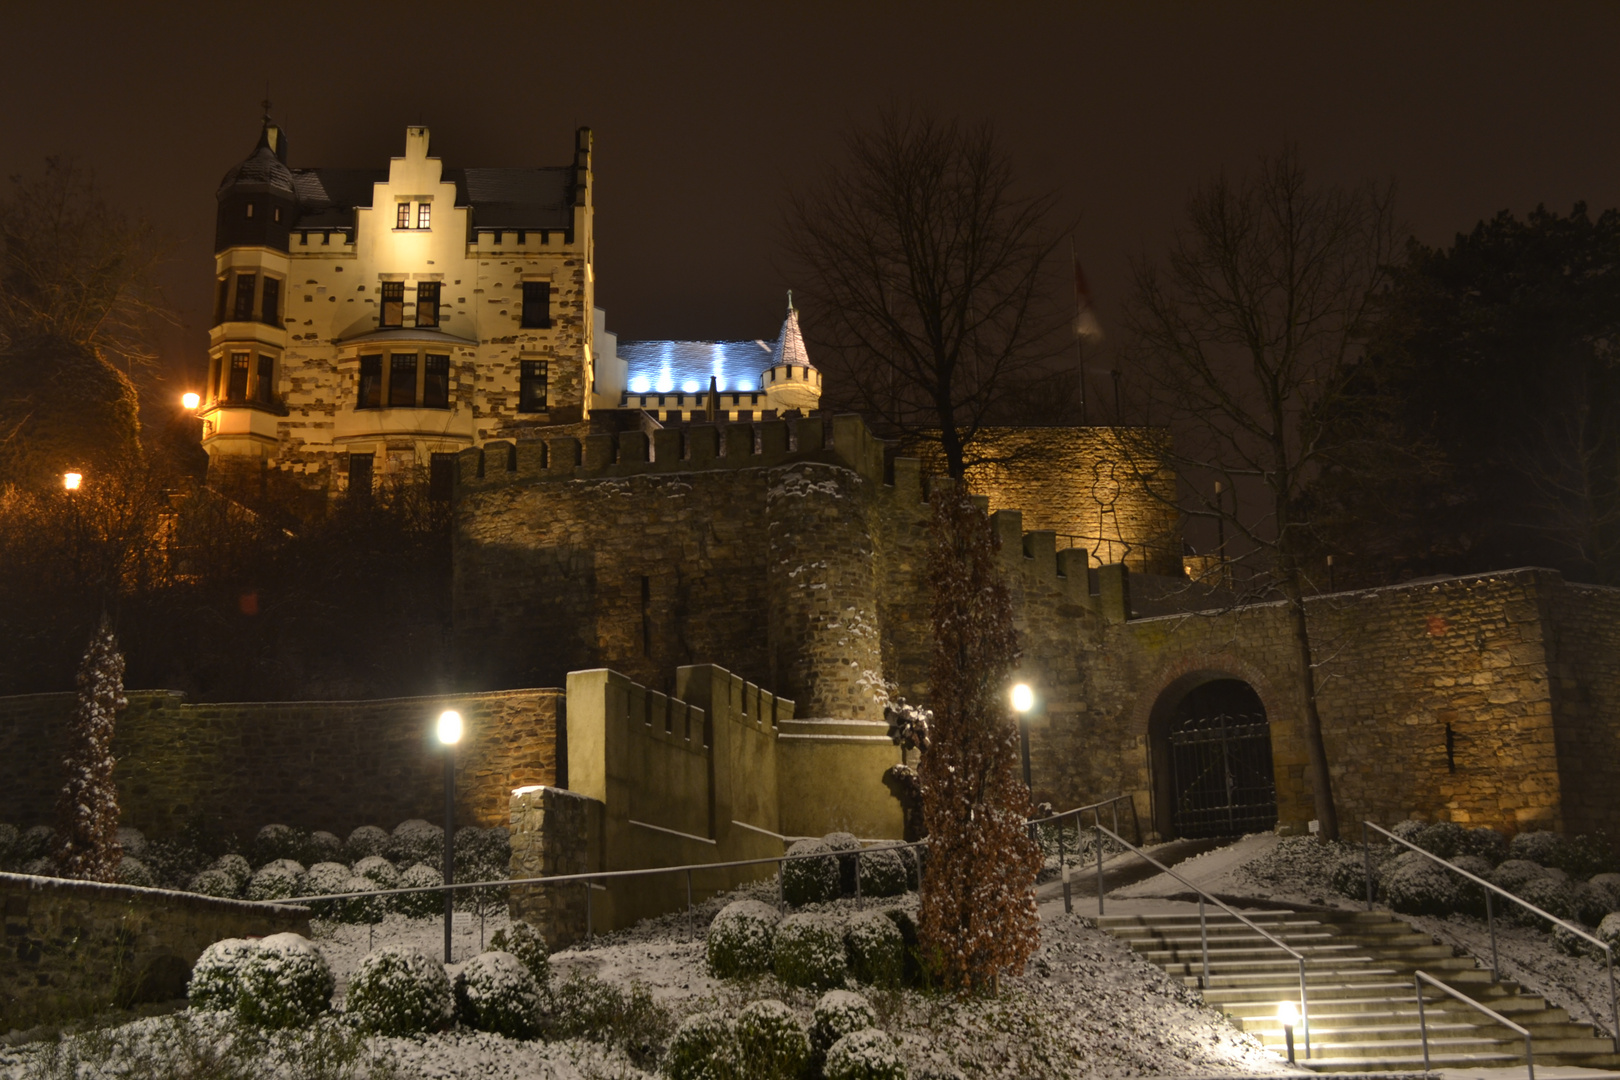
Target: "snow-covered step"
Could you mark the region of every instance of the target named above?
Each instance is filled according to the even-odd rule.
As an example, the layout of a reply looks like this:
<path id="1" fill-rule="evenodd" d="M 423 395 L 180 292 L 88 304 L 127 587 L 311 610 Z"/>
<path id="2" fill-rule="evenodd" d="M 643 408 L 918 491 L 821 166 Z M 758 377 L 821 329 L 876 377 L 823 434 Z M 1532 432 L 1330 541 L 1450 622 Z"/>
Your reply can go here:
<path id="1" fill-rule="evenodd" d="M 1318 1071 L 1402 1071 L 1422 1068 L 1423 1052 L 1412 973 L 1420 969 L 1531 1029 L 1537 1064 L 1616 1068 L 1620 1063 L 1610 1040 L 1510 981 L 1493 981 L 1487 968 L 1385 912 L 1265 912 L 1247 917 L 1304 957 L 1311 1010 L 1312 1058 L 1305 1060 L 1303 1030 L 1295 1027 L 1296 1061 Z M 1189 986 L 1280 1055 L 1286 1040 L 1276 1015 L 1279 1002 L 1297 1001 L 1299 964 L 1253 928 L 1223 913 L 1207 915 L 1202 927 L 1197 914 L 1109 916 L 1098 920 L 1098 926 L 1130 945 L 1135 952 Z M 1432 994 L 1424 997 L 1432 1068 L 1507 1066 L 1523 1062 L 1523 1038 L 1474 1010 Z M 1206 940 L 1211 974 L 1204 987 L 1203 960 Z"/>

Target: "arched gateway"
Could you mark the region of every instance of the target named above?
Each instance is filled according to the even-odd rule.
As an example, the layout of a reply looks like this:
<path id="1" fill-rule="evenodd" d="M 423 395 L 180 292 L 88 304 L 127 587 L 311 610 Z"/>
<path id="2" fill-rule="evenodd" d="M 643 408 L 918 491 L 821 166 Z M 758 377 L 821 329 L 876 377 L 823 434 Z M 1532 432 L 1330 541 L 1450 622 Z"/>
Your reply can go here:
<path id="1" fill-rule="evenodd" d="M 1150 723 L 1156 827 L 1161 836 L 1192 838 L 1233 836 L 1275 828 L 1278 816 L 1269 722 L 1261 698 L 1248 683 L 1235 678 L 1205 675 L 1178 680 L 1165 689 L 1155 704 Z"/>

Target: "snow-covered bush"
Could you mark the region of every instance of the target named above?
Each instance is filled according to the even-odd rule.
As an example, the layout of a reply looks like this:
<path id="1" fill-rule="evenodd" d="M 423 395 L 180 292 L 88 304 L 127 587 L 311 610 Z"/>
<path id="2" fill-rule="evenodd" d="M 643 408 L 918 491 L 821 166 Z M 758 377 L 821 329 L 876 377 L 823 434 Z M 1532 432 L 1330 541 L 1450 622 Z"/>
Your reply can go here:
<path id="1" fill-rule="evenodd" d="M 810 1035 L 812 1053 L 818 1065 L 824 1061 L 827 1051 L 842 1038 L 855 1032 L 875 1027 L 877 1023 L 876 1012 L 867 999 L 859 994 L 845 990 L 831 990 L 823 995 L 814 1006 Z"/>
<path id="2" fill-rule="evenodd" d="M 772 968 L 772 943 L 775 929 L 781 917 L 775 908 L 757 900 L 740 900 L 727 904 L 711 923 L 707 935 L 707 961 L 711 972 L 720 977 L 732 977 L 766 972 Z"/>
<path id="3" fill-rule="evenodd" d="M 1552 935 L 1555 946 L 1566 955 L 1574 956 L 1601 955 L 1600 950 L 1590 942 L 1560 925 L 1553 925 Z M 1592 928 L 1580 920 L 1577 925 L 1588 933 L 1593 933 Z"/>
<path id="4" fill-rule="evenodd" d="M 791 1009 L 780 1001 L 768 999 L 754 1002 L 744 1008 L 733 1025 L 738 1072 L 751 1080 L 798 1080 L 808 1063 L 810 1053 L 808 1039 Z"/>
<path id="5" fill-rule="evenodd" d="M 17 858 L 20 863 L 48 857 L 55 847 L 55 829 L 47 825 L 38 825 L 30 828 L 23 833 L 18 842 Z"/>
<path id="6" fill-rule="evenodd" d="M 829 1049 L 824 1069 L 825 1080 L 906 1080 L 907 1073 L 904 1061 L 893 1039 L 881 1030 L 873 1027 L 844 1036 Z"/>
<path id="7" fill-rule="evenodd" d="M 539 1031 L 540 990 L 528 968 L 515 956 L 505 951 L 490 951 L 475 956 L 464 965 L 455 987 L 459 1011 L 463 1022 L 474 1028 L 515 1038 L 533 1038 Z"/>
<path id="8" fill-rule="evenodd" d="M 633 984 L 628 992 L 598 978 L 575 971 L 559 984 L 554 984 L 547 998 L 542 1018 L 542 1035 L 549 1041 L 583 1038 L 621 1048 L 637 1067 L 650 1070 L 675 1027 L 668 1009 L 654 1000 L 646 987 Z"/>
<path id="9" fill-rule="evenodd" d="M 1486 860 L 1493 867 L 1508 858 L 1509 844 L 1508 838 L 1490 827 L 1477 827 L 1466 831 L 1459 841 L 1457 851 L 1458 855 L 1474 855 Z"/>
<path id="10" fill-rule="evenodd" d="M 401 894 L 391 897 L 394 910 L 410 917 L 426 917 L 443 910 L 443 892 L 422 892 Z M 398 876 L 396 888 L 419 888 L 444 884 L 442 872 L 423 863 L 417 863 Z"/>
<path id="11" fill-rule="evenodd" d="M 195 834 L 189 830 L 185 833 L 148 841 L 145 854 L 140 857 L 163 887 L 184 888 L 198 874 L 214 862 L 213 857 L 201 847 Z M 241 878 L 242 885 L 251 875 L 251 867 L 246 867 Z"/>
<path id="12" fill-rule="evenodd" d="M 1525 883 L 1516 893 L 1520 898 L 1560 919 L 1569 919 L 1573 916 L 1574 891 L 1568 880 L 1544 874 Z M 1551 928 L 1546 920 L 1517 904 L 1505 904 L 1508 909 L 1505 913 L 1510 920 L 1521 924 L 1538 926 L 1545 931 Z"/>
<path id="13" fill-rule="evenodd" d="M 238 898 L 242 893 L 235 876 L 218 869 L 207 869 L 193 877 L 187 886 L 187 891 L 203 895 L 221 898 Z"/>
<path id="14" fill-rule="evenodd" d="M 1600 834 L 1596 837 L 1581 835 L 1565 839 L 1548 864 L 1565 871 L 1575 877 L 1585 879 L 1597 873 L 1615 870 L 1616 866 L 1616 856 L 1606 837 Z"/>
<path id="15" fill-rule="evenodd" d="M 914 891 L 920 889 L 921 866 L 918 849 L 909 846 L 895 849 L 905 866 L 907 878 L 907 889 Z"/>
<path id="16" fill-rule="evenodd" d="M 1543 876 L 1544 868 L 1537 863 L 1523 859 L 1515 858 L 1504 861 L 1495 868 L 1490 878 L 1492 883 L 1511 893 L 1519 894 L 1529 881 Z"/>
<path id="17" fill-rule="evenodd" d="M 27 861 L 21 868 L 20 872 L 26 875 L 46 877 L 54 877 L 58 875 L 58 870 L 55 860 L 49 857 L 40 857 Z"/>
<path id="18" fill-rule="evenodd" d="M 836 899 L 840 892 L 840 871 L 838 862 L 824 842 L 807 838 L 796 842 L 787 850 L 789 856 L 803 856 L 784 861 L 781 866 L 783 896 L 787 902 L 796 906 Z"/>
<path id="19" fill-rule="evenodd" d="M 1601 885 L 1590 881 L 1577 884 L 1574 889 L 1573 908 L 1576 916 L 1584 923 L 1591 925 L 1598 925 L 1606 915 L 1620 908 L 1611 892 Z"/>
<path id="20" fill-rule="evenodd" d="M 716 1012 L 700 1012 L 687 1017 L 676 1030 L 665 1057 L 664 1070 L 671 1080 L 733 1080 L 733 1031 L 723 1014 Z"/>
<path id="21" fill-rule="evenodd" d="M 1486 908 L 1485 888 L 1465 878 L 1454 875 L 1459 896 L 1457 911 L 1483 916 Z M 1451 861 L 1454 866 L 1487 881 L 1491 880 L 1492 866 L 1485 858 L 1475 855 L 1462 854 L 1454 857 Z"/>
<path id="22" fill-rule="evenodd" d="M 1601 873 L 1591 877 L 1589 883 L 1594 886 L 1601 888 L 1610 895 L 1613 905 L 1610 910 L 1615 911 L 1620 910 L 1620 873 Z"/>
<path id="23" fill-rule="evenodd" d="M 217 870 L 230 876 L 235 883 L 238 895 L 245 888 L 252 877 L 253 869 L 246 858 L 237 853 L 226 853 L 209 864 L 209 869 Z"/>
<path id="24" fill-rule="evenodd" d="M 423 819 L 411 819 L 399 824 L 395 829 L 383 853 L 390 861 L 407 866 L 419 862 L 442 865 L 444 837 L 442 828 Z"/>
<path id="25" fill-rule="evenodd" d="M 1545 866 L 1555 866 L 1564 844 L 1563 838 L 1556 833 L 1542 830 L 1538 831 L 1521 832 L 1513 837 L 1509 849 L 1510 858 L 1516 860 L 1526 860 Z"/>
<path id="26" fill-rule="evenodd" d="M 320 896 L 346 892 L 345 886 L 350 876 L 350 869 L 341 863 L 333 862 L 319 862 L 309 868 L 303 880 L 301 896 Z M 315 901 L 309 905 L 314 913 L 322 917 L 334 917 L 343 901 Z"/>
<path id="27" fill-rule="evenodd" d="M 340 922 L 352 924 L 376 924 L 382 921 L 387 909 L 387 898 L 379 897 L 358 896 L 332 902 L 331 916 Z M 352 874 L 343 882 L 339 891 L 345 893 L 366 893 L 379 891 L 379 887 L 371 879 Z"/>
<path id="28" fill-rule="evenodd" d="M 439 1030 L 453 1021 L 455 1014 L 455 999 L 453 989 L 442 965 L 413 948 L 402 946 L 386 946 L 371 953 L 362 960 L 349 983 L 344 1013 L 361 1031 L 390 1036 L 401 1036 Z"/>
<path id="29" fill-rule="evenodd" d="M 356 828 L 349 835 L 344 844 L 345 854 L 351 862 L 356 862 L 369 856 L 383 855 L 391 839 L 387 831 L 375 825 L 365 825 Z"/>
<path id="30" fill-rule="evenodd" d="M 1408 819 L 1397 823 L 1388 830 L 1397 837 L 1410 843 L 1417 843 L 1416 837 L 1425 829 L 1429 823 L 1413 819 Z"/>
<path id="31" fill-rule="evenodd" d="M 334 986 L 334 978 L 323 956 L 308 940 L 295 933 L 282 933 L 263 938 L 239 970 L 239 991 L 236 1004 L 237 1014 L 245 1021 L 259 1027 L 274 1028 L 303 1027 L 329 1009 Z"/>
<path id="32" fill-rule="evenodd" d="M 1330 873 L 1330 884 L 1336 893 L 1357 900 L 1366 900 L 1366 859 L 1363 852 L 1341 857 L 1334 865 Z M 1388 847 L 1373 851 L 1373 864 L 1375 892 L 1379 869 L 1388 852 Z"/>
<path id="33" fill-rule="evenodd" d="M 149 868 L 139 859 L 126 854 L 120 860 L 117 873 L 118 883 L 127 885 L 151 888 L 158 886 L 158 881 Z"/>
<path id="34" fill-rule="evenodd" d="M 399 886 L 399 872 L 392 862 L 381 856 L 370 856 L 360 860 L 353 865 L 353 873 L 371 880 L 381 889 L 391 889 Z"/>
<path id="35" fill-rule="evenodd" d="M 311 863 L 344 861 L 344 842 L 334 834 L 325 830 L 312 832 L 307 839 L 305 846 L 305 861 Z"/>
<path id="36" fill-rule="evenodd" d="M 117 840 L 123 855 L 139 859 L 144 858 L 148 844 L 147 839 L 142 831 L 130 826 L 121 826 L 116 831 Z"/>
<path id="37" fill-rule="evenodd" d="M 1620 952 L 1620 911 L 1606 916 L 1598 926 L 1595 932 L 1596 936 L 1614 949 Z"/>
<path id="38" fill-rule="evenodd" d="M 269 824 L 259 830 L 250 846 L 248 854 L 252 865 L 257 868 L 278 860 L 299 861 L 305 856 L 307 837 L 303 831 L 283 824 Z"/>
<path id="39" fill-rule="evenodd" d="M 860 982 L 882 986 L 899 986 L 904 973 L 905 943 L 899 928 L 881 912 L 868 910 L 855 914 L 845 928 L 844 939 L 850 972 Z"/>
<path id="40" fill-rule="evenodd" d="M 882 897 L 897 895 L 906 891 L 909 882 L 905 864 L 896 850 L 880 848 L 860 853 L 859 861 L 860 890 L 863 896 Z"/>
<path id="41" fill-rule="evenodd" d="M 1467 831 L 1460 825 L 1453 822 L 1446 821 L 1429 824 L 1420 830 L 1412 842 L 1427 851 L 1447 859 L 1458 853 L 1459 847 Z"/>
<path id="42" fill-rule="evenodd" d="M 509 830 L 503 827 L 484 829 L 465 825 L 454 834 L 454 860 L 457 879 L 471 881 L 492 880 L 509 877 L 510 851 Z"/>
<path id="43" fill-rule="evenodd" d="M 542 935 L 527 923 L 515 920 L 508 929 L 498 930 L 491 939 L 491 949 L 509 952 L 516 957 L 529 971 L 542 991 L 548 988 L 550 981 L 549 950 Z"/>
<path id="44" fill-rule="evenodd" d="M 247 885 L 246 894 L 247 899 L 256 901 L 286 899 L 299 895 L 305 870 L 302 865 L 291 859 L 278 859 L 262 866 L 253 874 Z"/>
<path id="45" fill-rule="evenodd" d="M 241 984 L 243 969 L 258 947 L 258 941 L 228 938 L 213 943 L 204 950 L 193 966 L 188 989 L 188 1000 L 191 1007 L 199 1011 L 234 1012 Z"/>
<path id="46" fill-rule="evenodd" d="M 863 849 L 861 843 L 854 835 L 847 832 L 834 832 L 823 837 L 823 841 L 831 851 L 837 855 L 841 895 L 852 895 L 855 887 L 857 854 Z"/>
<path id="47" fill-rule="evenodd" d="M 903 981 L 909 983 L 914 982 L 920 974 L 919 951 L 919 933 L 916 921 L 909 910 L 899 907 L 892 907 L 882 912 L 894 924 L 901 934 L 905 956 L 903 974 Z"/>
<path id="48" fill-rule="evenodd" d="M 793 914 L 782 920 L 777 926 L 773 942 L 773 971 L 782 982 L 791 986 L 826 989 L 843 985 L 847 971 L 846 949 L 838 928 L 827 917 L 810 914 Z"/>
<path id="49" fill-rule="evenodd" d="M 1451 913 L 1464 903 L 1461 888 L 1463 881 L 1436 863 L 1410 852 L 1396 861 L 1400 864 L 1386 879 L 1387 901 L 1392 909 L 1400 913 L 1443 915 Z"/>
<path id="50" fill-rule="evenodd" d="M 0 824 L 0 870 L 10 870 L 14 865 L 21 834 L 16 826 L 8 824 Z"/>

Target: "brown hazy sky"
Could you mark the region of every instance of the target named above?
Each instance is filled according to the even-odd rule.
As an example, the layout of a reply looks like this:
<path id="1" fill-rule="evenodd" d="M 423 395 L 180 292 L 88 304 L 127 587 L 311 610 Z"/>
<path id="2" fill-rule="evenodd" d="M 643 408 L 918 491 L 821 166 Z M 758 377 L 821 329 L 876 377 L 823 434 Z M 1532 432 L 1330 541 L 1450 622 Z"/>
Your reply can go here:
<path id="1" fill-rule="evenodd" d="M 1314 172 L 1327 179 L 1397 178 L 1403 216 L 1422 240 L 1439 243 L 1499 209 L 1620 205 L 1620 4 L 942 3 L 551 4 L 535 3 L 17 4 L 0 21 L 0 100 L 6 105 L 0 163 L 6 174 L 36 171 L 47 154 L 71 154 L 94 168 L 110 199 L 157 222 L 177 243 L 166 281 L 186 323 L 171 349 L 177 371 L 197 366 L 205 348 L 215 185 L 254 146 L 266 80 L 298 165 L 380 166 L 401 150 L 405 124 L 425 120 L 435 152 L 451 165 L 551 165 L 569 161 L 572 129 L 586 123 L 597 132 L 598 299 L 621 337 L 758 337 L 774 333 L 787 287 L 772 259 L 782 192 L 837 156 L 840 132 L 893 102 L 995 121 L 1031 185 L 1059 189 L 1107 326 L 1128 285 L 1129 257 L 1161 248 L 1192 182 L 1297 140 Z"/>

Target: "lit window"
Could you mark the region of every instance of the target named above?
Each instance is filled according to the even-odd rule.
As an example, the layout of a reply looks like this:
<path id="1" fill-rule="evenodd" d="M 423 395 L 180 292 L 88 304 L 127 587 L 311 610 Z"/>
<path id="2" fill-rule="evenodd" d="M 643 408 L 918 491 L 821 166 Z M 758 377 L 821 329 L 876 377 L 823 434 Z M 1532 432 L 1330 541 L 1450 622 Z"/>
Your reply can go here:
<path id="1" fill-rule="evenodd" d="M 395 353 L 390 355 L 390 373 L 388 393 L 388 403 L 390 407 L 414 407 L 416 402 L 416 379 L 418 358 L 416 353 Z"/>
<path id="2" fill-rule="evenodd" d="M 431 220 L 430 210 L 431 204 L 424 202 L 418 204 L 417 213 L 417 228 L 422 229 L 429 229 Z"/>
<path id="3" fill-rule="evenodd" d="M 416 289 L 416 311 L 415 322 L 417 327 L 435 327 L 439 326 L 440 282 L 418 282 Z"/>
<path id="4" fill-rule="evenodd" d="M 402 202 L 397 205 L 397 211 L 396 228 L 401 229 L 406 229 L 410 228 L 410 213 L 411 207 L 409 202 Z"/>
<path id="5" fill-rule="evenodd" d="M 254 217 L 254 203 L 250 201 L 246 205 L 246 212 L 245 216 L 250 219 Z"/>
<path id="6" fill-rule="evenodd" d="M 381 289 L 380 326 L 384 328 L 397 328 L 403 325 L 404 282 L 382 282 Z"/>
<path id="7" fill-rule="evenodd" d="M 380 353 L 360 356 L 360 368 L 359 387 L 356 408 L 361 409 L 381 408 L 382 402 L 382 374 Z"/>
<path id="8" fill-rule="evenodd" d="M 549 282 L 539 281 L 524 281 L 522 287 L 521 327 L 530 328 L 549 328 L 551 324 L 550 310 L 551 304 L 551 286 Z"/>
<path id="9" fill-rule="evenodd" d="M 449 356 L 429 354 L 425 357 L 422 407 L 427 408 L 449 408 L 448 378 L 449 374 Z"/>
<path id="10" fill-rule="evenodd" d="M 547 403 L 548 362 L 544 360 L 526 360 L 521 362 L 521 371 L 519 412 L 540 412 L 545 410 Z"/>
<path id="11" fill-rule="evenodd" d="M 247 396 L 248 379 L 250 368 L 250 354 L 246 352 L 233 352 L 230 357 L 230 366 L 227 393 L 227 400 L 234 402 L 246 401 Z"/>

